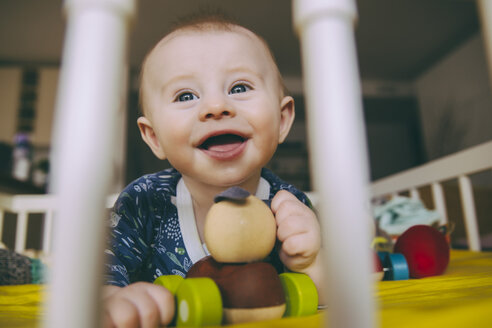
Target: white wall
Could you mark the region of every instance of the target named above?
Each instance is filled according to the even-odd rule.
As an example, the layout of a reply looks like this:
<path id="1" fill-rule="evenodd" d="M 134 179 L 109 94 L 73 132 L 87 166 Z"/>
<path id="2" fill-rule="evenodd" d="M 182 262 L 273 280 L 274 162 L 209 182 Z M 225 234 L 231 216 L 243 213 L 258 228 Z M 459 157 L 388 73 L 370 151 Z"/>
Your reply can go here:
<path id="1" fill-rule="evenodd" d="M 422 75 L 416 81 L 416 91 L 421 113 L 422 127 L 428 159 L 431 160 L 492 139 L 492 97 L 483 43 L 479 33 L 471 38 Z"/>

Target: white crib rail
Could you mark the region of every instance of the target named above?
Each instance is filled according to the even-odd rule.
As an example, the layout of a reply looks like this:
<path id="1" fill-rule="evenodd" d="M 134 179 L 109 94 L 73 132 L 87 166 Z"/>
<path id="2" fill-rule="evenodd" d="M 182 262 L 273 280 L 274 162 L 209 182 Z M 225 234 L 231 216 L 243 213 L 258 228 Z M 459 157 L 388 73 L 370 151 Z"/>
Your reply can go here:
<path id="1" fill-rule="evenodd" d="M 49 194 L 39 195 L 16 195 L 0 193 L 0 242 L 3 242 L 2 238 L 4 226 L 4 218 L 6 213 L 11 213 L 16 215 L 16 230 L 14 242 L 15 243 L 14 250 L 21 254 L 26 251 L 27 243 L 28 226 L 29 214 L 44 214 L 44 216 L 38 219 L 43 219 L 43 232 L 41 238 L 42 244 L 40 250 L 47 255 L 51 253 L 52 249 L 53 219 L 56 208 L 56 200 L 54 196 Z M 111 208 L 116 200 L 117 194 L 113 194 L 108 197 L 106 203 L 106 208 Z"/>
<path id="2" fill-rule="evenodd" d="M 440 213 L 443 219 L 443 223 L 447 222 L 446 206 L 442 183 L 449 180 L 454 179 L 458 180 L 469 249 L 478 252 L 481 248 L 472 185 L 470 179 L 470 175 L 492 169 L 492 141 L 473 147 L 428 163 L 418 167 L 381 179 L 371 184 L 372 197 L 378 197 L 408 191 L 416 197 L 418 197 L 417 187 L 431 186 L 433 198 L 436 210 Z"/>
<path id="3" fill-rule="evenodd" d="M 317 203 L 323 239 L 324 265 L 325 265 L 324 298 L 327 304 L 329 313 L 327 324 L 331 327 L 371 327 L 376 323 L 372 284 L 370 279 L 371 265 L 369 250 L 370 213 L 366 205 L 367 199 L 368 169 L 362 107 L 362 100 L 355 45 L 354 31 L 353 26 L 357 16 L 355 0 L 297 0 L 292 3 L 295 28 L 300 37 L 308 124 L 309 144 L 314 189 L 323 201 Z"/>
<path id="4" fill-rule="evenodd" d="M 44 214 L 44 224 L 42 240 L 43 242 L 41 250 L 47 254 L 51 252 L 51 243 L 52 225 L 53 211 L 55 207 L 54 198 L 49 195 L 14 195 L 0 194 L 0 241 L 2 241 L 4 218 L 5 212 L 10 212 L 17 215 L 15 242 L 14 250 L 19 253 L 23 253 L 26 249 L 26 245 L 28 228 L 28 216 L 32 213 L 40 213 Z"/>
<path id="5" fill-rule="evenodd" d="M 108 193 L 112 175 L 112 163 L 116 126 L 115 117 L 121 116 L 125 108 L 127 75 L 128 30 L 136 9 L 136 0 L 65 0 L 64 5 L 67 20 L 67 24 L 56 104 L 52 149 L 52 173 L 50 186 L 59 199 L 57 210 L 53 252 L 55 259 L 49 276 L 52 281 L 46 319 L 43 327 L 50 328 L 72 327 L 76 328 L 99 327 L 101 310 L 99 303 L 101 290 L 98 285 L 102 278 L 103 262 L 104 227 L 99 219 L 104 215 L 104 198 Z"/>

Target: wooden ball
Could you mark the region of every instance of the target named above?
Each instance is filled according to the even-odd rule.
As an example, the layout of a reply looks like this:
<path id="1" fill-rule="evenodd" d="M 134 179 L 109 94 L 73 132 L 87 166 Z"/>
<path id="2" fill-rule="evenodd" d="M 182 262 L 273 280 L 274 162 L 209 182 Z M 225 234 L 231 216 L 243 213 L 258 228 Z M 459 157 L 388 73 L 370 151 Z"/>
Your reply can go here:
<path id="1" fill-rule="evenodd" d="M 271 264 L 264 262 L 259 262 L 238 264 L 234 263 L 230 264 L 216 262 L 212 257 L 208 256 L 195 263 L 187 273 L 187 278 L 209 277 L 214 280 L 221 292 L 223 304 L 224 308 L 246 309 L 247 308 L 261 308 L 274 306 L 285 304 L 285 297 L 284 292 L 280 278 L 276 270 Z"/>
<path id="2" fill-rule="evenodd" d="M 415 225 L 404 232 L 397 240 L 394 246 L 394 252 L 403 254 L 407 261 L 411 278 L 419 278 L 438 275 L 442 274 L 446 269 L 449 263 L 450 249 L 445 236 L 435 228 L 425 225 Z"/>
<path id="3" fill-rule="evenodd" d="M 286 308 L 285 303 L 280 305 L 260 308 L 253 308 L 235 309 L 225 308 L 223 309 L 224 315 L 224 320 L 226 324 L 237 324 L 250 322 L 271 320 L 278 319 L 282 318 Z"/>
<path id="4" fill-rule="evenodd" d="M 262 260 L 270 253 L 274 246 L 276 238 L 276 222 L 271 210 L 263 201 L 252 195 L 242 200 L 223 200 L 213 205 L 210 209 L 207 215 L 204 230 L 205 242 L 210 253 L 216 261 L 226 263 L 233 263 L 250 262 Z"/>

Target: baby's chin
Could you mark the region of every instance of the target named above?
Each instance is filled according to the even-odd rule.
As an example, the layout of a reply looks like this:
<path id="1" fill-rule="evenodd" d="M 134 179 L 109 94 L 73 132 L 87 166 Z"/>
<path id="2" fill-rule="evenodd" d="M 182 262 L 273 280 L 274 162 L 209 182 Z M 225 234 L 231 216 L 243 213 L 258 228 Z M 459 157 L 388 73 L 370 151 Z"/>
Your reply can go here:
<path id="1" fill-rule="evenodd" d="M 237 186 L 242 188 L 247 189 L 248 185 L 253 184 L 253 181 L 249 179 L 246 177 L 231 177 L 229 178 L 223 177 L 219 180 L 210 180 L 211 185 L 224 190 L 233 187 Z"/>
<path id="2" fill-rule="evenodd" d="M 238 186 L 250 191 L 252 189 L 256 189 L 261 175 L 261 168 L 254 170 L 248 174 L 241 172 L 234 172 L 237 170 L 229 170 L 217 169 L 215 173 L 208 174 L 204 178 L 203 174 L 199 174 L 193 178 L 195 181 L 199 181 L 203 184 L 208 185 L 217 189 L 222 189 L 224 190 L 231 187 Z"/>

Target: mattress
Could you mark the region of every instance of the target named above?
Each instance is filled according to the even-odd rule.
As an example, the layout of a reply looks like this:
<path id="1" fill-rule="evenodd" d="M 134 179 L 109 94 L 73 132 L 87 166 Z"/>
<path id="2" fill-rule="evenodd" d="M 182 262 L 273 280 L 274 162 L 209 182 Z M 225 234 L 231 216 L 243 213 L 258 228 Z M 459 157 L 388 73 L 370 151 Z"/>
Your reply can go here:
<path id="1" fill-rule="evenodd" d="M 445 273 L 440 276 L 400 281 L 383 281 L 375 284 L 375 295 L 379 308 L 377 319 L 380 327 L 492 327 L 492 252 L 473 252 L 454 249 L 451 253 L 450 263 Z M 0 286 L 0 327 L 38 327 L 40 321 L 43 317 L 42 302 L 43 296 L 48 294 L 45 285 L 21 285 L 19 286 Z M 277 320 L 237 325 L 234 327 L 265 327 L 320 327 L 328 318 L 328 312 L 321 311 L 314 315 L 302 318 L 286 318 Z"/>

